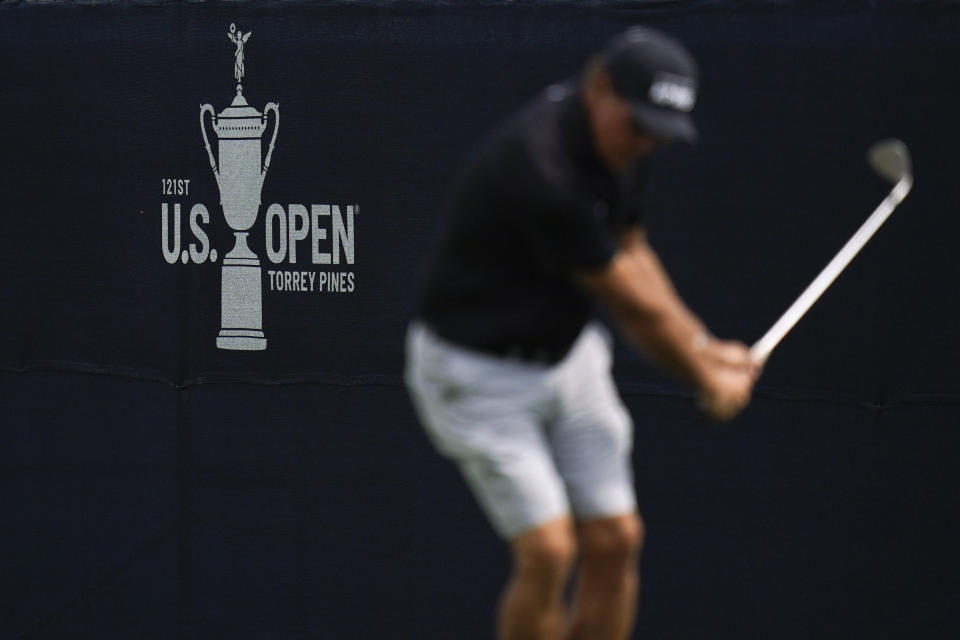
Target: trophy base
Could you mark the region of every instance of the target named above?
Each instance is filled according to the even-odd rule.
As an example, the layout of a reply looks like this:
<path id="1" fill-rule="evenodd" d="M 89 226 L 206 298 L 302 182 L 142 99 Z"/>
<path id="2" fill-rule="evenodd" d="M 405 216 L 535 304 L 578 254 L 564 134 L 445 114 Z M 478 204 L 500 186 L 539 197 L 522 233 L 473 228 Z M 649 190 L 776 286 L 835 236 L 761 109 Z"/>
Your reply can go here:
<path id="1" fill-rule="evenodd" d="M 262 331 L 246 330 L 231 330 L 223 329 L 218 336 L 216 343 L 218 348 L 229 350 L 260 351 L 266 349 L 267 341 Z"/>
<path id="2" fill-rule="evenodd" d="M 221 296 L 221 326 L 217 339 L 218 349 L 249 351 L 261 351 L 266 349 L 267 342 L 262 329 L 262 308 L 261 269 L 256 256 L 252 254 L 248 257 L 232 257 L 237 251 L 226 255 L 222 269 Z"/>

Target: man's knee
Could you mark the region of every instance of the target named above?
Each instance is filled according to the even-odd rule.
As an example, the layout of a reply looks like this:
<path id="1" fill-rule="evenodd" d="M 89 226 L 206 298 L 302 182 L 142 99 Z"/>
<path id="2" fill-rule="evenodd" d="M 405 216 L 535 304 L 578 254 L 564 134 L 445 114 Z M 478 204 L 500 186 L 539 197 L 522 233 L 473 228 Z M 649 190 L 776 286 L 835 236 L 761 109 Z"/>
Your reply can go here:
<path id="1" fill-rule="evenodd" d="M 518 574 L 532 577 L 544 582 L 554 582 L 566 580 L 576 556 L 577 547 L 573 529 L 568 519 L 554 522 L 520 535 L 512 544 L 514 555 L 515 567 Z"/>
<path id="2" fill-rule="evenodd" d="M 645 533 L 643 522 L 637 513 L 581 523 L 579 527 L 579 539 L 580 553 L 584 561 L 628 561 L 638 556 L 644 543 Z"/>

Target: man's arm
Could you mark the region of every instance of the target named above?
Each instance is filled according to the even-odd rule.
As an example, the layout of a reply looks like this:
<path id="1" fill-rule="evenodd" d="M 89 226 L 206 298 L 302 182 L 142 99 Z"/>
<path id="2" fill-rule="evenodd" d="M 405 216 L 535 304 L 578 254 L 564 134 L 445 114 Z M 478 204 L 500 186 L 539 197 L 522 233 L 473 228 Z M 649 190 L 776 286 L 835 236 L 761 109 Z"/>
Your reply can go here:
<path id="1" fill-rule="evenodd" d="M 701 391 L 701 400 L 706 411 L 716 418 L 729 419 L 747 404 L 756 373 L 745 345 L 732 342 L 723 342 L 710 337 L 703 324 L 682 302 L 652 247 L 648 244 L 642 230 L 635 229 L 627 232 L 621 237 L 618 250 L 611 262 L 602 270 L 577 276 L 580 283 L 607 305 L 628 337 L 655 361 L 677 373 L 687 382 Z"/>

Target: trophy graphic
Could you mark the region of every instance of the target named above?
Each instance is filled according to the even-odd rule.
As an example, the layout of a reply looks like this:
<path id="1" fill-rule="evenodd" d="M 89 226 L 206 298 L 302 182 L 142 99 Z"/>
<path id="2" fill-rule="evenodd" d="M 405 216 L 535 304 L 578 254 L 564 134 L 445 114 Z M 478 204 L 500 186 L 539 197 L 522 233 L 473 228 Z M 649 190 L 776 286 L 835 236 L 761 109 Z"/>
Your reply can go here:
<path id="1" fill-rule="evenodd" d="M 267 342 L 262 329 L 262 279 L 260 261 L 247 244 L 248 232 L 257 219 L 263 183 L 270 164 L 279 125 L 279 112 L 277 103 L 269 102 L 261 113 L 248 104 L 242 93 L 242 85 L 238 84 L 233 102 L 218 115 L 209 103 L 200 107 L 200 124 L 205 146 L 218 187 L 225 220 L 235 234 L 235 246 L 224 257 L 222 268 L 221 309 L 221 327 L 217 339 L 217 348 L 233 350 L 265 350 Z M 227 37 L 236 44 L 234 75 L 239 83 L 245 73 L 243 49 L 251 34 L 238 31 L 232 23 Z M 262 149 L 261 140 L 267 125 L 267 116 L 271 110 L 274 114 L 274 129 L 266 157 L 261 164 Z M 205 116 L 208 112 L 211 117 L 213 128 L 217 135 L 219 162 L 214 158 L 205 128 Z"/>

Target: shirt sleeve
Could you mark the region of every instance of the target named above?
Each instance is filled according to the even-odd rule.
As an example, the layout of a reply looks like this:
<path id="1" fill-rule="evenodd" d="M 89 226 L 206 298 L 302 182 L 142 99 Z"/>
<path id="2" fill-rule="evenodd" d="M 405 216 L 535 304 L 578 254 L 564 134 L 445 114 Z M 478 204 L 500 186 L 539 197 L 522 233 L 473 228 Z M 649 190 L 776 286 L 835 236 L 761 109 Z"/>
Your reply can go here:
<path id="1" fill-rule="evenodd" d="M 517 198 L 522 210 L 518 214 L 526 243 L 539 269 L 571 275 L 576 272 L 594 270 L 607 266 L 617 250 L 617 211 L 611 209 L 607 199 L 586 189 L 575 170 L 567 164 L 567 158 L 558 152 L 548 153 L 541 148 L 537 154 L 529 146 L 514 156 L 515 163 L 505 163 L 507 179 L 501 184 L 506 184 L 512 197 Z"/>
<path id="2" fill-rule="evenodd" d="M 541 200 L 528 218 L 527 238 L 533 253 L 540 266 L 548 270 L 569 273 L 599 269 L 608 264 L 616 252 L 616 239 L 609 223 L 610 212 L 606 202 L 596 199 L 570 197 L 565 199 L 562 194 L 554 194 Z"/>
<path id="3" fill-rule="evenodd" d="M 645 212 L 645 191 L 648 181 L 649 168 L 647 163 L 642 161 L 637 163 L 627 171 L 621 183 L 621 207 L 622 211 L 619 220 L 622 229 L 642 225 Z"/>

